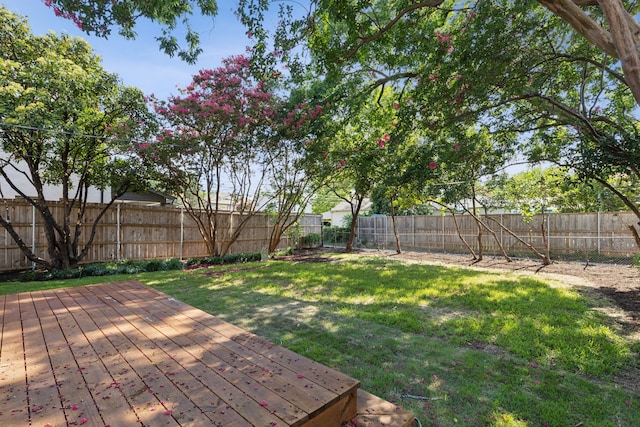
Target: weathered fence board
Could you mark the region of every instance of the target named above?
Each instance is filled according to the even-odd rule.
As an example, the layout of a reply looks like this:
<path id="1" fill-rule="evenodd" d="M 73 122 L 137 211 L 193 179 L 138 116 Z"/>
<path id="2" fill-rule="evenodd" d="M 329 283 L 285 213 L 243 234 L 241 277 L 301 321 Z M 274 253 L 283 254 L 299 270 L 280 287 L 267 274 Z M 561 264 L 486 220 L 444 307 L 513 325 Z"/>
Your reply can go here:
<path id="1" fill-rule="evenodd" d="M 203 257 L 208 255 L 205 244 L 195 221 L 179 208 L 168 206 L 144 206 L 126 203 L 111 206 L 97 224 L 95 236 L 88 255 L 83 261 L 84 263 L 118 260 L 135 260 Z M 47 243 L 41 215 L 30 205 L 18 199 L 1 200 L 0 211 L 11 223 L 23 240 L 38 256 L 47 258 Z M 265 214 L 257 214 L 248 221 L 237 240 L 230 248 L 229 253 L 243 253 L 257 251 L 268 245 L 270 229 L 269 216 Z M 0 234 L 0 271 L 22 269 L 31 267 L 31 262 L 27 259 L 8 233 L 3 228 Z M 83 246 L 89 237 L 92 224 L 102 208 L 102 204 L 88 205 L 86 217 L 82 225 L 81 242 Z M 303 235 L 321 232 L 321 215 L 304 215 L 299 222 Z M 240 220 L 239 215 L 225 212 L 221 214 L 221 239 L 228 239 L 230 226 L 237 227 Z M 52 203 L 52 212 L 56 218 L 61 218 L 63 211 L 61 203 Z M 285 235 L 279 247 L 286 247 L 294 243 Z"/>
<path id="2" fill-rule="evenodd" d="M 637 217 L 632 212 L 618 212 L 616 213 L 574 213 L 545 215 L 546 235 L 550 244 L 550 252 L 555 258 L 594 259 L 598 258 L 629 259 L 639 252 L 627 225 L 638 223 Z M 410 250 L 460 253 L 469 251 L 460 238 L 458 231 L 473 250 L 478 251 L 478 227 L 474 219 L 469 215 L 444 215 L 397 217 L 396 222 L 402 250 Z M 482 244 L 486 254 L 500 254 L 498 241 L 508 254 L 513 256 L 526 255 L 531 253 L 524 244 L 500 227 L 499 223 L 542 252 L 544 245 L 541 224 L 543 215 L 537 215 L 529 222 L 524 221 L 521 214 L 499 214 L 481 217 L 495 237 L 485 228 L 482 232 Z M 358 243 L 364 247 L 389 249 L 395 247 L 395 240 L 392 218 L 384 215 L 358 218 Z M 324 242 L 330 246 L 336 242 Z"/>

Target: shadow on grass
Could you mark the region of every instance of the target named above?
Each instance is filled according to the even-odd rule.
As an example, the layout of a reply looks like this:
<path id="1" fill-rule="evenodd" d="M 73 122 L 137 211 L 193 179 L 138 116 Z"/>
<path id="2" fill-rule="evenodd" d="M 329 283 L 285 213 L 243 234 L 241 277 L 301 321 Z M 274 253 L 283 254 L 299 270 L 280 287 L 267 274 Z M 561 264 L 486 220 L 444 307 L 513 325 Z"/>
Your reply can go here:
<path id="1" fill-rule="evenodd" d="M 640 418 L 627 403 L 631 396 L 624 391 L 593 383 L 579 375 L 557 369 L 553 364 L 542 366 L 507 349 L 503 344 L 487 345 L 456 338 L 455 332 L 442 334 L 437 331 L 451 330 L 465 319 L 479 319 L 480 329 L 495 330 L 490 320 L 514 313 L 519 304 L 532 305 L 540 298 L 557 308 L 583 314 L 587 312 L 577 297 L 564 297 L 538 281 L 518 280 L 514 283 L 523 289 L 511 297 L 505 295 L 494 301 L 496 293 L 486 288 L 477 291 L 481 296 L 472 294 L 476 306 L 462 308 L 460 301 L 445 304 L 446 297 L 438 300 L 439 307 L 405 303 L 392 306 L 388 301 L 361 303 L 336 302 L 330 295 L 310 286 L 309 292 L 287 297 L 265 284 L 272 276 L 289 294 L 299 289 L 282 279 L 282 271 L 274 271 L 274 275 L 265 275 L 242 282 L 236 277 L 227 277 L 231 284 L 227 286 L 217 283 L 200 285 L 190 291 L 183 285 L 176 297 L 197 297 L 198 307 L 290 349 L 361 380 L 362 388 L 403 405 L 414 412 L 419 419 L 447 425 L 493 425 L 498 418 L 527 420 L 532 425 L 575 425 L 587 418 L 598 424 L 618 419 L 640 422 Z M 396 312 L 418 317 L 424 322 L 433 324 L 417 332 L 406 328 L 406 323 L 389 322 Z M 521 326 L 502 333 L 513 340 L 527 329 L 536 327 L 533 320 L 519 319 Z M 514 282 L 499 279 L 494 286 L 505 292 Z M 457 271 L 457 277 L 470 280 L 473 275 Z M 604 409 L 600 403 L 605 395 L 609 402 Z M 424 396 L 425 400 L 413 400 L 407 396 Z M 453 300 L 462 299 L 463 292 L 457 292 Z M 334 285 L 339 294 L 349 292 Z M 477 333 L 462 332 L 460 336 L 470 336 Z M 425 287 L 415 284 L 414 289 Z M 324 277 L 336 277 L 328 273 Z"/>

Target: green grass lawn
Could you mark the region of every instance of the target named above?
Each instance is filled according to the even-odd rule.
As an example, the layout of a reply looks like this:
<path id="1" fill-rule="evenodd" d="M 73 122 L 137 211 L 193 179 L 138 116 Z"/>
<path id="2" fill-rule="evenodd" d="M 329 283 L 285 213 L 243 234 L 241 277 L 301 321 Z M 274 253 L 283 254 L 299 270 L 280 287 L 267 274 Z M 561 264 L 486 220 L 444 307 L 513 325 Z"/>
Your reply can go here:
<path id="1" fill-rule="evenodd" d="M 422 426 L 631 426 L 640 425 L 640 394 L 626 385 L 638 382 L 640 342 L 630 340 L 613 322 L 598 311 L 601 301 L 591 300 L 573 290 L 543 280 L 539 277 L 419 264 L 359 255 L 328 255 L 330 262 L 297 263 L 288 261 L 221 266 L 197 270 L 144 273 L 135 278 L 166 293 L 360 380 L 364 389 L 413 411 Z M 131 279 L 131 276 L 110 276 L 61 282 L 0 284 L 0 293 Z"/>

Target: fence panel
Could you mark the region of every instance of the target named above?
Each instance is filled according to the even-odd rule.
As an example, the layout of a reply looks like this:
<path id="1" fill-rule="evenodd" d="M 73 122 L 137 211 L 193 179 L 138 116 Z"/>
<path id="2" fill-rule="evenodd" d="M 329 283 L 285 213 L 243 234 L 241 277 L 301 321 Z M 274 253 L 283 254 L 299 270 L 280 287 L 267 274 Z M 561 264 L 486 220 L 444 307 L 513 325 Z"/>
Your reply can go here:
<path id="1" fill-rule="evenodd" d="M 485 255 L 500 256 L 502 247 L 508 255 L 515 257 L 536 257 L 523 241 L 544 253 L 544 236 L 548 240 L 552 259 L 629 263 L 638 250 L 634 239 L 628 227 L 639 220 L 632 212 L 612 213 L 576 213 L 537 215 L 527 222 L 520 214 L 495 214 L 481 217 L 483 222 L 481 243 Z M 479 249 L 479 227 L 475 219 L 469 215 L 443 216 L 424 216 L 396 217 L 396 223 L 402 250 L 451 253 L 469 253 L 468 245 L 476 254 Z M 356 247 L 387 249 L 395 248 L 392 218 L 384 215 L 358 218 Z M 346 240 L 344 236 L 326 244 L 339 247 Z"/>
<path id="2" fill-rule="evenodd" d="M 93 242 L 83 263 L 100 262 L 115 260 L 133 260 L 204 257 L 208 255 L 206 246 L 195 221 L 181 209 L 170 206 L 144 206 L 126 203 L 112 205 L 98 222 Z M 41 215 L 30 204 L 18 199 L 4 199 L 4 217 L 11 222 L 15 230 L 27 246 L 32 249 L 37 256 L 48 259 L 46 233 Z M 250 218 L 237 239 L 230 247 L 229 253 L 239 253 L 259 251 L 268 245 L 270 231 L 268 215 L 260 213 Z M 23 269 L 31 267 L 32 263 L 25 256 L 5 228 L 0 235 L 0 271 Z M 94 220 L 100 213 L 104 205 L 90 204 L 87 209 L 80 236 L 81 247 L 88 241 Z M 301 233 L 305 236 L 311 233 L 320 233 L 322 226 L 322 215 L 303 215 L 300 220 Z M 221 213 L 221 226 L 220 239 L 230 239 L 232 227 L 237 227 L 242 219 L 239 214 Z M 50 203 L 51 213 L 61 221 L 64 212 L 62 203 Z M 293 242 L 285 235 L 279 247 L 284 249 Z"/>

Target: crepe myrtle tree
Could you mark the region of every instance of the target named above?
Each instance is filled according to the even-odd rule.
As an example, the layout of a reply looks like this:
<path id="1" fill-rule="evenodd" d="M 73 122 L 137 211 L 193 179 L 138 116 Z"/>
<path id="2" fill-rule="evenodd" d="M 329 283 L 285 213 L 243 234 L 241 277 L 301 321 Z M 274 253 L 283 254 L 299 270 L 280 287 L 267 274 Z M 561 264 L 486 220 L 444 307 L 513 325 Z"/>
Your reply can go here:
<path id="1" fill-rule="evenodd" d="M 164 127 L 153 143 L 141 144 L 137 150 L 146 163 L 156 171 L 158 180 L 166 190 L 177 196 L 186 210 L 196 223 L 211 255 L 224 255 L 239 236 L 244 226 L 255 214 L 271 203 L 276 194 L 265 190 L 279 156 L 283 153 L 280 129 L 284 126 L 297 130 L 313 115 L 305 113 L 306 107 L 296 106 L 287 114 L 283 102 L 271 88 L 278 82 L 256 79 L 252 76 L 250 59 L 244 56 L 233 56 L 223 60 L 223 66 L 212 70 L 202 70 L 193 77 L 192 83 L 167 100 L 159 100 L 152 96 L 150 100 Z M 225 192 L 233 199 L 230 207 L 221 200 Z M 229 216 L 231 224 L 224 222 Z"/>
<path id="2" fill-rule="evenodd" d="M 52 34 L 33 36 L 26 21 L 0 6 L 0 145 L 0 197 L 6 192 L 16 194 L 34 207 L 41 217 L 47 244 L 45 257 L 33 252 L 23 237 L 7 217 L 0 217 L 0 224 L 14 240 L 28 259 L 42 268 L 52 270 L 73 267 L 86 257 L 93 241 L 98 223 L 115 199 L 134 186 L 144 185 L 144 171 L 130 153 L 131 140 L 145 138 L 152 126 L 152 116 L 145 103 L 143 94 L 137 89 L 121 85 L 117 75 L 106 72 L 100 64 L 100 59 L 82 39 Z M 104 190 L 111 188 L 105 203 L 95 217 L 87 218 L 87 204 L 91 187 Z M 53 201 L 47 191 L 48 186 L 59 190 Z"/>
<path id="3" fill-rule="evenodd" d="M 278 125 L 278 141 L 268 153 L 270 157 L 268 174 L 270 202 L 266 210 L 269 214 L 270 224 L 269 253 L 276 251 L 286 233 L 296 226 L 306 207 L 319 188 L 323 186 L 331 175 L 332 169 L 321 155 L 326 149 L 329 140 L 322 136 L 325 122 L 332 119 L 324 113 L 330 110 L 330 104 L 326 103 L 322 105 L 314 101 L 303 90 L 302 93 L 291 93 L 289 103 L 284 105 Z M 308 101 L 299 99 L 302 94 Z"/>

